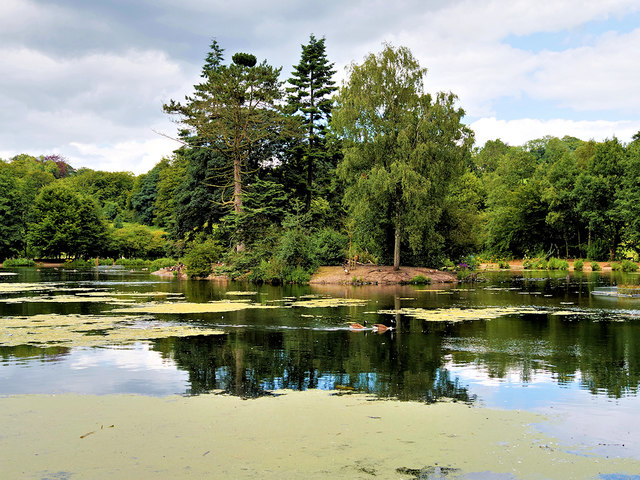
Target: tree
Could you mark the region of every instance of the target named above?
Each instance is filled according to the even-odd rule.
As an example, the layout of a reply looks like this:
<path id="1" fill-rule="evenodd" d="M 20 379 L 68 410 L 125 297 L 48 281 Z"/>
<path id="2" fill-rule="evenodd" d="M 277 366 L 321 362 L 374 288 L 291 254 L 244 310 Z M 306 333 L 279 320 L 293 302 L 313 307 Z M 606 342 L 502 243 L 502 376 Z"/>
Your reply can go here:
<path id="1" fill-rule="evenodd" d="M 223 204 L 232 206 L 236 214 L 242 213 L 243 176 L 271 158 L 271 144 L 281 134 L 286 119 L 277 105 L 282 96 L 281 83 L 278 79 L 280 71 L 264 62 L 258 64 L 254 55 L 239 53 L 233 56 L 233 62 L 229 65 L 223 65 L 223 50 L 214 40 L 201 74 L 204 82 L 194 86 L 195 91 L 192 97 L 187 97 L 184 104 L 172 101 L 164 106 L 165 112 L 180 116 L 179 122 L 186 128 L 182 131 L 182 140 L 193 148 L 202 148 L 217 151 L 227 162 L 211 182 L 219 184 L 223 189 Z M 237 247 L 239 251 L 244 248 L 241 242 Z M 224 192 L 232 189 L 231 197 Z"/>
<path id="2" fill-rule="evenodd" d="M 18 254 L 22 249 L 24 245 L 24 235 L 25 231 L 24 216 L 24 205 L 19 183 L 4 164 L 0 163 L 0 260 Z"/>
<path id="3" fill-rule="evenodd" d="M 29 227 L 28 239 L 30 243 L 41 255 L 49 257 L 58 257 L 64 254 L 73 257 L 89 257 L 99 255 L 106 246 L 107 240 L 106 228 L 96 201 L 91 197 L 77 193 L 59 183 L 44 188 L 36 198 L 34 202 L 32 214 L 32 222 Z"/>
<path id="4" fill-rule="evenodd" d="M 131 197 L 131 205 L 135 213 L 136 218 L 140 223 L 151 226 L 155 216 L 155 205 L 156 203 L 159 178 L 159 174 L 164 165 L 162 162 L 158 164 L 146 174 L 139 176 L 134 185 Z"/>
<path id="5" fill-rule="evenodd" d="M 294 66 L 292 76 L 287 82 L 293 86 L 286 89 L 288 93 L 288 106 L 290 111 L 301 115 L 306 137 L 306 145 L 301 149 L 306 169 L 306 187 L 305 202 L 306 212 L 310 209 L 312 196 L 315 166 L 320 162 L 325 161 L 327 156 L 326 148 L 324 139 L 333 104 L 330 96 L 336 89 L 332 76 L 336 73 L 333 69 L 333 63 L 329 63 L 325 50 L 325 39 L 317 39 L 311 34 L 308 45 L 302 45 L 302 52 L 299 64 Z"/>
<path id="6" fill-rule="evenodd" d="M 438 93 L 435 99 L 424 91 L 423 83 L 426 72 L 406 47 L 395 48 L 387 44 L 378 55 L 370 54 L 361 65 L 351 64 L 348 78 L 340 89 L 334 114 L 332 124 L 345 141 L 344 158 L 338 168 L 338 173 L 346 184 L 345 200 L 351 220 L 358 230 L 363 224 L 368 234 L 388 243 L 385 229 L 393 229 L 393 265 L 398 270 L 400 263 L 401 242 L 406 241 L 414 253 L 433 246 L 439 240 L 434 227 L 440 216 L 448 185 L 452 178 L 460 173 L 473 141 L 472 132 L 461 123 L 464 111 L 454 106 L 457 98 L 454 94 Z"/>
<path id="7" fill-rule="evenodd" d="M 600 245 L 604 249 L 608 250 L 610 260 L 614 259 L 616 249 L 620 240 L 621 231 L 623 226 L 620 215 L 615 203 L 615 192 L 619 191 L 622 185 L 622 178 L 624 173 L 623 164 L 625 153 L 624 148 L 616 138 L 595 145 L 594 154 L 589 160 L 584 171 L 577 177 L 574 194 L 577 199 L 577 211 L 581 218 L 588 226 L 588 253 L 591 258 L 604 260 L 606 253 L 594 247 Z M 599 241 L 595 244 L 591 244 L 594 239 Z"/>

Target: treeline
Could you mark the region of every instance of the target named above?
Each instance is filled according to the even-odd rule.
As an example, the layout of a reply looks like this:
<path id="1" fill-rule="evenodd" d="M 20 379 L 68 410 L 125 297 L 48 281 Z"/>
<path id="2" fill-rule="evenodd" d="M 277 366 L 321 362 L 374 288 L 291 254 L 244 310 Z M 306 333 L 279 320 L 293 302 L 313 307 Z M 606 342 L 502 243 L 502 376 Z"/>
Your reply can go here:
<path id="1" fill-rule="evenodd" d="M 104 172 L 83 168 L 76 171 L 59 155 L 37 157 L 21 154 L 7 161 L 0 161 L 0 259 L 21 257 L 32 258 L 65 258 L 70 259 L 103 257 L 114 258 L 159 258 L 167 255 L 167 233 L 159 226 L 147 221 L 146 212 L 141 206 L 146 195 L 143 186 L 146 175 L 136 176 L 127 172 Z"/>
<path id="2" fill-rule="evenodd" d="M 352 64 L 340 90 L 333 84 L 334 67 L 325 54 L 325 41 L 311 36 L 285 84 L 280 70 L 241 52 L 225 62 L 223 49 L 213 41 L 193 94 L 180 102 L 172 101 L 163 107 L 178 122 L 181 147 L 144 175 L 75 170 L 60 158 L 21 155 L 0 164 L 0 256 L 126 256 L 183 258 L 191 275 L 206 276 L 214 263 L 217 273 L 263 281 L 304 281 L 318 265 L 337 265 L 350 261 L 441 266 L 448 260 L 461 261 L 470 255 L 579 257 L 600 260 L 637 256 L 640 234 L 640 188 L 640 133 L 627 145 L 614 139 L 603 142 L 585 141 L 570 137 L 537 139 L 517 148 L 496 140 L 474 149 L 473 132 L 462 123 L 464 113 L 453 94 L 424 92 L 425 71 L 407 48 L 385 45 L 381 52 L 367 56 L 361 64 Z"/>

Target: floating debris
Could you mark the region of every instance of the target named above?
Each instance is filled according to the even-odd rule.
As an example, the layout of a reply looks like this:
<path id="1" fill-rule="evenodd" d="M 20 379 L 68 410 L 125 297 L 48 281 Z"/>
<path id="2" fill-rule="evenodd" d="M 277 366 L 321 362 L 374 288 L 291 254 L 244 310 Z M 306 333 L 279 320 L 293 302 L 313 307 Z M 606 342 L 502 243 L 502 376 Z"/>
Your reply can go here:
<path id="1" fill-rule="evenodd" d="M 224 295 L 239 296 L 253 296 L 259 293 L 256 291 L 228 291 L 224 293 L 226 294 Z"/>

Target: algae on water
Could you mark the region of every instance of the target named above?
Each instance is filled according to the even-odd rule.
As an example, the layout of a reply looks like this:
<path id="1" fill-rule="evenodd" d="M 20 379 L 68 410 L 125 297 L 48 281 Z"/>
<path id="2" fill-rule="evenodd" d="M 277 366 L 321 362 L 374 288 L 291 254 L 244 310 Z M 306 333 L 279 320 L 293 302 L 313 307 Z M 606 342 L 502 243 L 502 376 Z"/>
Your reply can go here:
<path id="1" fill-rule="evenodd" d="M 493 308 L 471 308 L 467 309 L 455 308 L 444 308 L 431 310 L 422 308 L 404 308 L 393 310 L 381 310 L 377 313 L 388 314 L 402 314 L 426 321 L 443 322 L 455 322 L 475 320 L 487 320 L 496 318 L 500 316 L 527 313 L 542 313 L 531 307 L 495 307 Z"/>
<path id="2" fill-rule="evenodd" d="M 125 308 L 116 309 L 111 311 L 118 313 L 136 313 L 159 314 L 183 314 L 206 313 L 233 312 L 248 309 L 271 309 L 280 307 L 244 302 L 232 301 L 215 301 L 206 303 L 191 303 L 187 302 L 175 303 L 147 303 Z"/>
<path id="3" fill-rule="evenodd" d="M 72 315 L 36 315 L 24 317 L 0 317 L 0 346 L 34 345 L 39 346 L 65 346 L 72 347 L 130 343 L 141 340 L 202 335 L 218 335 L 224 333 L 218 330 L 153 321 L 147 318 L 132 316 Z"/>
<path id="4" fill-rule="evenodd" d="M 337 307 L 348 306 L 363 306 L 367 304 L 369 300 L 344 298 L 313 298 L 315 299 L 293 301 L 290 305 L 294 307 L 315 308 Z"/>

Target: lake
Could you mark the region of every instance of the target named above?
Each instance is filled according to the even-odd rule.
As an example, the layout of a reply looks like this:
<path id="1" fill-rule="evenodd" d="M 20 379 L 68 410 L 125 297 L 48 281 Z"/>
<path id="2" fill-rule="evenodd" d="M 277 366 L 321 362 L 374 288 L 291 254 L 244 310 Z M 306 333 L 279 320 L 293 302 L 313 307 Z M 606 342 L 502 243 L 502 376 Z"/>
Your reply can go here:
<path id="1" fill-rule="evenodd" d="M 79 271 L 22 269 L 0 269 L 0 353 L 0 395 L 5 397 L 29 394 L 136 395 L 153 397 L 226 395 L 246 399 L 271 398 L 276 403 L 282 391 L 326 391 L 359 394 L 400 402 L 437 403 L 460 403 L 476 409 L 495 409 L 553 415 L 554 421 L 536 423 L 536 430 L 572 447 L 563 450 L 573 456 L 640 460 L 640 434 L 635 427 L 640 406 L 640 299 L 597 295 L 615 285 L 640 283 L 640 275 L 619 273 L 513 272 L 482 272 L 485 282 L 450 286 L 265 286 L 165 279 L 143 272 L 111 267 Z M 639 479 L 635 473 L 613 470 L 593 479 Z M 414 478 L 444 478 L 444 470 L 436 469 L 430 474 L 413 472 Z M 393 327 L 382 334 L 368 329 L 375 323 Z M 350 330 L 350 323 L 366 323 L 364 332 Z"/>

